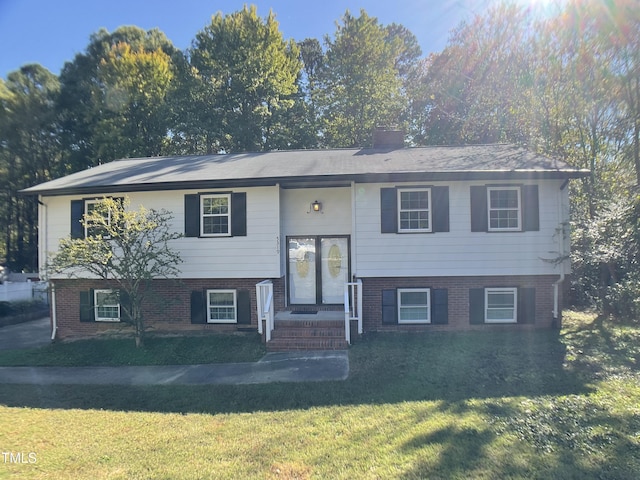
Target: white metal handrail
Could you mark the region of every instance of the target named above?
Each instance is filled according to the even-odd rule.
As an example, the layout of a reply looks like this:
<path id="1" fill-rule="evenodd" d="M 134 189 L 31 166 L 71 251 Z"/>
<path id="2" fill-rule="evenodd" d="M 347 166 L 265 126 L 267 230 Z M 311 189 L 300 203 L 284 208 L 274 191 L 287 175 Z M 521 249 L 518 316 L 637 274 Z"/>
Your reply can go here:
<path id="1" fill-rule="evenodd" d="M 263 334 L 263 329 L 262 322 L 265 321 L 265 331 L 264 329 L 266 343 L 271 340 L 271 333 L 274 328 L 274 317 L 273 294 L 273 284 L 271 280 L 265 280 L 256 284 L 257 309 L 258 321 L 258 333 Z"/>
<path id="2" fill-rule="evenodd" d="M 356 282 L 345 282 L 344 297 L 345 329 L 345 338 L 348 344 L 351 344 L 350 324 L 352 320 L 357 320 L 358 330 L 358 334 L 363 334 L 362 317 L 362 306 L 363 302 L 362 295 L 362 281 L 358 279 Z"/>

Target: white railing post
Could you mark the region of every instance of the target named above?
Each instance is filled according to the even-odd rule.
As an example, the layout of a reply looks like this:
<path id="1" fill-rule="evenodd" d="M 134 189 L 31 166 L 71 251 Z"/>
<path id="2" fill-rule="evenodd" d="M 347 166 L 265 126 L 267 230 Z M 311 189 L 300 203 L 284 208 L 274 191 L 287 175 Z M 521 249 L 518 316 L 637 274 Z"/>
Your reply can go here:
<path id="1" fill-rule="evenodd" d="M 271 340 L 271 333 L 274 328 L 274 316 L 273 293 L 273 285 L 271 280 L 265 280 L 256 284 L 256 289 L 258 324 L 258 333 L 263 334 L 262 323 L 264 319 L 265 323 L 265 331 L 264 329 L 266 343 Z"/>
<path id="2" fill-rule="evenodd" d="M 346 282 L 344 289 L 344 303 L 345 325 L 345 339 L 347 344 L 351 345 L 350 330 L 351 311 L 350 304 L 350 292 L 349 292 L 351 283 Z"/>
<path id="3" fill-rule="evenodd" d="M 357 307 L 358 329 L 358 334 L 363 334 L 363 317 L 362 313 L 363 303 L 362 286 L 362 282 L 359 278 L 356 283 L 357 285 Z"/>
<path id="4" fill-rule="evenodd" d="M 359 278 L 356 282 L 349 282 L 345 283 L 344 296 L 345 328 L 345 338 L 347 343 L 351 344 L 350 327 L 350 320 L 357 320 L 357 328 L 358 334 L 363 334 L 362 311 L 363 306 L 362 289 L 362 282 Z"/>

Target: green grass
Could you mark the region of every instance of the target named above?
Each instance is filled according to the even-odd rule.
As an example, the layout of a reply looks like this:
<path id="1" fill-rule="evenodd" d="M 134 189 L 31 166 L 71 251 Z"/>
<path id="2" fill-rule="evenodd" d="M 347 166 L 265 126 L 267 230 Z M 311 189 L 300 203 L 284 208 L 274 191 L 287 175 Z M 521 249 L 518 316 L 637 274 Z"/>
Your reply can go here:
<path id="1" fill-rule="evenodd" d="M 136 349 L 132 339 L 97 339 L 53 344 L 36 349 L 0 351 L 0 366 L 110 366 L 133 365 L 177 365 L 240 362 L 253 362 L 259 360 L 266 352 L 258 334 L 239 335 L 220 335 L 169 337 L 146 337 L 144 347 Z"/>
<path id="2" fill-rule="evenodd" d="M 637 479 L 640 468 L 640 328 L 603 321 L 591 315 L 571 313 L 561 332 L 510 332 L 494 329 L 482 332 L 368 336 L 350 349 L 351 375 L 346 382 L 228 386 L 160 387 L 93 387 L 0 385 L 0 450 L 10 452 L 36 452 L 36 464 L 0 464 L 0 478 L 92 478 L 129 479 L 256 478 L 303 479 L 308 478 L 551 479 Z"/>

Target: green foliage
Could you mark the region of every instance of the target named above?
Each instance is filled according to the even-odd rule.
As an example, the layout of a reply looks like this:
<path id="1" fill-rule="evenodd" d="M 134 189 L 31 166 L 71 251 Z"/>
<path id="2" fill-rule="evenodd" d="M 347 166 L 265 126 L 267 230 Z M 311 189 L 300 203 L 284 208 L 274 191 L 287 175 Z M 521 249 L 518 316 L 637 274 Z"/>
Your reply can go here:
<path id="1" fill-rule="evenodd" d="M 192 80 L 196 86 L 196 102 L 191 110 L 185 113 L 192 118 L 190 124 L 197 123 L 203 125 L 206 131 L 206 152 L 260 151 L 270 148 L 270 137 L 279 126 L 272 123 L 275 113 L 291 108 L 293 104 L 291 96 L 297 92 L 297 78 L 301 69 L 298 46 L 292 41 L 284 41 L 272 11 L 264 20 L 259 17 L 255 6 L 244 6 L 243 10 L 224 16 L 219 13 L 212 17 L 211 23 L 196 35 L 193 47 L 189 52 Z"/>
<path id="2" fill-rule="evenodd" d="M 89 275 L 107 281 L 125 293 L 128 301 L 120 301 L 123 313 L 121 320 L 130 322 L 134 327 L 134 337 L 138 346 L 142 345 L 145 333 L 144 308 L 146 299 L 154 295 L 152 280 L 162 278 L 175 278 L 179 273 L 178 265 L 182 261 L 179 253 L 172 248 L 171 243 L 183 235 L 172 230 L 170 223 L 172 217 L 166 210 L 154 211 L 141 206 L 136 210 L 129 210 L 130 202 L 127 197 L 122 201 L 110 197 L 98 202 L 93 210 L 84 216 L 82 222 L 90 235 L 78 239 L 69 237 L 61 240 L 58 252 L 51 259 L 47 268 L 50 275 L 63 273 L 76 278 L 85 278 Z M 159 303 L 168 300 L 158 296 Z"/>
<path id="3" fill-rule="evenodd" d="M 353 147 L 370 145 L 374 128 L 379 125 L 398 125 L 403 109 L 402 84 L 398 70 L 402 64 L 403 56 L 407 51 L 399 34 L 380 25 L 375 17 L 371 17 L 362 9 L 359 17 L 355 17 L 348 11 L 343 15 L 342 24 L 337 25 L 333 41 L 327 36 L 326 64 L 319 74 L 321 84 L 317 96 L 318 105 L 321 113 L 323 145 L 333 147 Z"/>

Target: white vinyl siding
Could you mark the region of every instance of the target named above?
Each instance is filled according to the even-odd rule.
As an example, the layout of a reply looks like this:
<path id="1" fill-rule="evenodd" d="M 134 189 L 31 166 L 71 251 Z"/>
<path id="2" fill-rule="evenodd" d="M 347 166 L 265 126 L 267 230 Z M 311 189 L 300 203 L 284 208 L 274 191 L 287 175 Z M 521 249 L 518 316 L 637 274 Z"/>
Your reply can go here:
<path id="1" fill-rule="evenodd" d="M 203 195 L 200 197 L 201 227 L 200 231 L 202 236 L 229 236 L 231 233 L 230 229 L 231 219 L 231 194 L 217 194 L 215 195 Z"/>
<path id="2" fill-rule="evenodd" d="M 480 234 L 471 232 L 470 185 L 485 186 L 486 182 L 438 182 L 435 186 L 449 186 L 449 231 L 426 235 L 395 235 L 381 232 L 381 188 L 403 188 L 401 183 L 374 184 L 356 184 L 354 194 L 356 211 L 353 231 L 355 264 L 351 270 L 359 277 L 392 277 L 528 275 L 552 275 L 560 273 L 560 268 L 551 262 L 543 260 L 555 257 L 553 252 L 561 251 L 556 230 L 564 222 L 568 221 L 567 209 L 560 209 L 560 199 L 567 194 L 560 189 L 562 180 L 543 180 L 535 182 L 539 189 L 539 219 L 540 227 L 538 231 L 522 231 L 517 234 Z M 420 188 L 413 181 L 410 188 Z"/>
<path id="3" fill-rule="evenodd" d="M 94 292 L 95 321 L 114 322 L 120 321 L 120 305 L 118 299 L 118 294 L 114 290 L 106 289 L 96 289 Z"/>
<path id="4" fill-rule="evenodd" d="M 517 288 L 485 288 L 485 323 L 517 323 Z"/>
<path id="5" fill-rule="evenodd" d="M 398 189 L 398 232 L 432 232 L 432 223 L 431 214 L 432 212 L 431 193 L 430 189 L 409 190 L 405 189 Z"/>
<path id="6" fill-rule="evenodd" d="M 399 324 L 431 323 L 430 289 L 424 289 L 406 288 L 397 290 L 398 320 Z"/>
<path id="7" fill-rule="evenodd" d="M 521 198 L 521 191 L 519 187 L 487 187 L 488 219 L 489 219 L 488 230 L 491 232 L 504 231 L 521 231 L 522 214 L 521 209 L 522 205 Z"/>
<path id="8" fill-rule="evenodd" d="M 237 297 L 236 290 L 207 290 L 207 323 L 237 323 Z"/>

